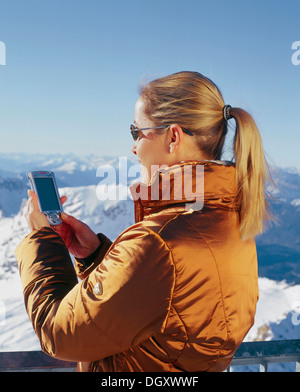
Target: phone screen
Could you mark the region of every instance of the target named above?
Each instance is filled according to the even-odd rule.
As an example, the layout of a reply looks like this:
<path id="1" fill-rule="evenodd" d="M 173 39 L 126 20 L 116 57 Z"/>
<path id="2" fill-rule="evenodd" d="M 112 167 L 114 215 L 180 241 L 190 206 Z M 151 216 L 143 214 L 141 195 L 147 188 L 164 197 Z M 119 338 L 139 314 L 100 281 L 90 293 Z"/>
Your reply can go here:
<path id="1" fill-rule="evenodd" d="M 60 210 L 60 207 L 58 202 L 57 197 L 52 178 L 35 178 L 35 182 L 41 206 L 42 211 L 45 211 Z"/>

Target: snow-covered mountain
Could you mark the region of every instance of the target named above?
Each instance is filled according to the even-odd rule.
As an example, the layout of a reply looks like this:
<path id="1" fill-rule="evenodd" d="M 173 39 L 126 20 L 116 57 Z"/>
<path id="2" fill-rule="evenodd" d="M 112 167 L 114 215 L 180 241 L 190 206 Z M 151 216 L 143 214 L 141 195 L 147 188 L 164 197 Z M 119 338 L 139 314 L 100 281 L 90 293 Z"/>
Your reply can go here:
<path id="1" fill-rule="evenodd" d="M 138 177 L 137 162 L 134 158 L 127 161 L 118 157 L 80 157 L 73 155 L 48 155 L 32 156 L 24 154 L 0 154 L 0 351 L 36 350 L 40 348 L 25 311 L 21 287 L 14 253 L 16 246 L 29 231 L 22 213 L 26 204 L 28 184 L 25 173 L 32 170 L 50 170 L 55 171 L 60 193 L 67 196 L 67 201 L 64 206 L 66 212 L 85 222 L 96 232 L 103 232 L 113 240 L 124 230 L 134 222 L 133 203 L 130 197 L 126 197 L 129 184 Z M 273 198 L 271 205 L 272 210 L 277 219 L 277 223 L 269 224 L 265 233 L 257 237 L 257 245 L 259 268 L 260 299 L 258 304 L 255 324 L 246 337 L 248 341 L 259 340 L 300 338 L 300 324 L 297 317 L 298 313 L 300 318 L 300 223 L 300 175 L 297 171 L 275 168 L 272 172 L 276 188 L 270 187 Z M 116 200 L 99 200 L 99 184 L 105 177 L 104 172 L 111 167 L 115 168 L 117 185 L 111 185 L 122 197 Z M 109 187 L 103 187 L 102 192 L 109 192 Z"/>

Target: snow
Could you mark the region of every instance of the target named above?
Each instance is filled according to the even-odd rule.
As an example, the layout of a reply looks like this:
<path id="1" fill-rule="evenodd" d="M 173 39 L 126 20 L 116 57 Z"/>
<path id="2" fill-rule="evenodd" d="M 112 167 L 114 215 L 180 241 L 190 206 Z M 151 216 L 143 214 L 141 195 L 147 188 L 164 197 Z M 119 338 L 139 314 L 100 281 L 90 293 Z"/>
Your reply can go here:
<path id="1" fill-rule="evenodd" d="M 74 161 L 72 162 L 72 161 L 65 164 L 60 167 L 56 168 L 56 171 L 65 171 L 70 174 L 72 174 L 73 173 L 75 169 L 77 164 Z"/>
<path id="2" fill-rule="evenodd" d="M 287 320 L 290 325 L 290 330 L 295 330 L 295 338 L 300 338 L 300 325 L 297 329 L 295 324 L 294 326 L 295 321 L 293 317 L 294 313 L 299 311 L 300 289 L 300 285 L 289 285 L 284 281 L 277 282 L 266 278 L 259 278 L 259 287 L 260 297 L 258 302 L 254 325 L 246 337 L 245 341 L 264 340 L 279 339 L 279 335 L 285 335 L 277 328 L 273 331 L 270 325 L 279 325 L 283 320 Z M 286 338 L 291 338 L 290 336 L 286 336 Z"/>
<path id="3" fill-rule="evenodd" d="M 40 345 L 38 339 L 35 334 L 26 312 L 23 297 L 20 279 L 18 273 L 14 273 L 7 280 L 1 281 L 0 296 L 1 300 L 0 305 L 1 303 L 0 334 L 0 351 L 27 351 L 40 350 Z"/>

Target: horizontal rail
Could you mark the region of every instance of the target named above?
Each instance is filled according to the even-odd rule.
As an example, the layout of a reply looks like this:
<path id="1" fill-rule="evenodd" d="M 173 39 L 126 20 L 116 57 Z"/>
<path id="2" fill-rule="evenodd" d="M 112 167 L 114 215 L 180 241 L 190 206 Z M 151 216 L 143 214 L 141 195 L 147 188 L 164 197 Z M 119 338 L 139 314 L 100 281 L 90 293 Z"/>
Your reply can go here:
<path id="1" fill-rule="evenodd" d="M 232 366 L 260 365 L 260 371 L 267 371 L 268 365 L 270 363 L 279 363 L 296 362 L 296 371 L 300 371 L 300 339 L 296 339 L 292 340 L 280 340 L 268 341 L 246 342 L 242 343 L 236 353 L 232 361 L 228 370 L 229 371 Z"/>
<path id="2" fill-rule="evenodd" d="M 75 362 L 64 361 L 53 358 L 41 351 L 15 351 L 13 352 L 0 352 L 0 372 L 15 371 L 40 371 L 38 370 L 47 371 L 75 371 L 77 363 Z"/>
<path id="3" fill-rule="evenodd" d="M 256 365 L 260 365 L 260 371 L 267 371 L 268 363 L 277 363 L 296 362 L 296 371 L 300 371 L 300 339 L 294 340 L 261 341 L 257 342 L 245 342 L 241 344 L 227 370 L 230 371 L 232 366 Z M 16 352 L 0 352 L 0 371 L 75 371 L 77 363 L 73 362 L 59 360 L 51 357 L 41 351 L 26 351 Z"/>

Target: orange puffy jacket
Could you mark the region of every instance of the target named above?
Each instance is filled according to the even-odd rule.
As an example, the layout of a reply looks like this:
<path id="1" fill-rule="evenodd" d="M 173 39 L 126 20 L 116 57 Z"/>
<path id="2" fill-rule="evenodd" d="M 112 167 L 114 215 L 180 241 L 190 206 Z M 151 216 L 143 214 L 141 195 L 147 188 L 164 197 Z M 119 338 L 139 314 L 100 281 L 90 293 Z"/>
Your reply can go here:
<path id="1" fill-rule="evenodd" d="M 99 254 L 92 264 L 86 267 L 76 259 L 76 273 L 82 280 L 78 282 L 67 248 L 59 235 L 52 228 L 45 227 L 34 231 L 24 238 L 16 251 L 27 311 L 40 341 L 43 351 L 56 358 L 79 362 L 78 370 L 115 371 L 222 371 L 227 368 L 236 350 L 253 324 L 258 294 L 257 260 L 255 240 L 241 241 L 238 226 L 238 206 L 234 203 L 237 190 L 234 164 L 216 161 L 181 162 L 168 170 L 159 170 L 153 177 L 151 186 L 135 185 L 132 190 L 134 196 L 136 223 L 125 231 L 112 243 L 102 234 L 98 235 L 102 244 Z M 196 189 L 196 168 L 204 167 L 204 208 L 193 208 L 203 192 Z M 169 182 L 171 188 L 164 187 Z M 181 177 L 182 182 L 176 180 Z"/>

